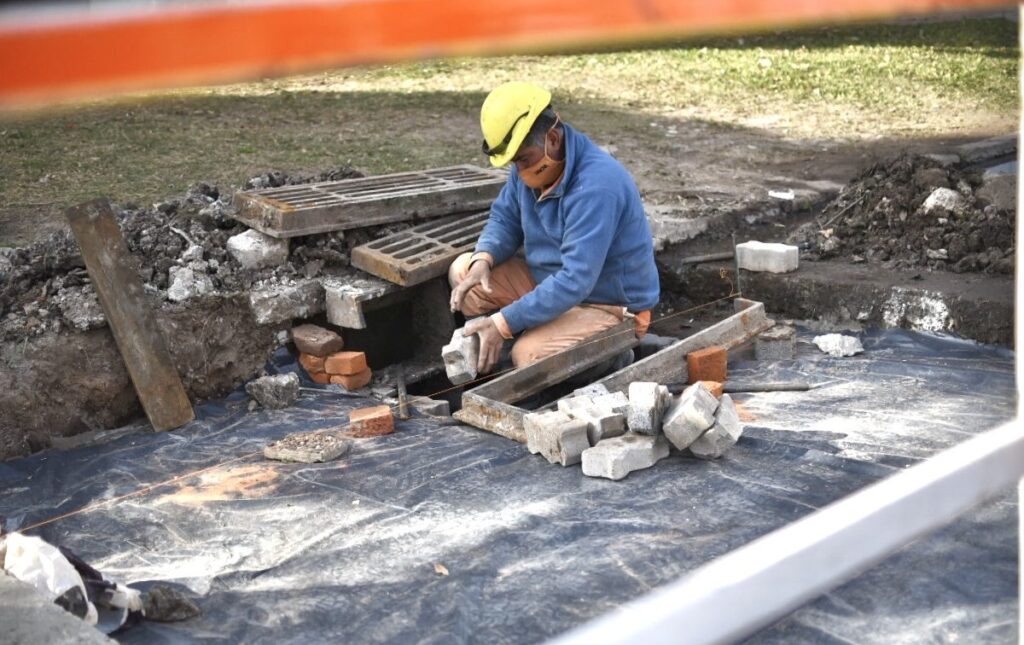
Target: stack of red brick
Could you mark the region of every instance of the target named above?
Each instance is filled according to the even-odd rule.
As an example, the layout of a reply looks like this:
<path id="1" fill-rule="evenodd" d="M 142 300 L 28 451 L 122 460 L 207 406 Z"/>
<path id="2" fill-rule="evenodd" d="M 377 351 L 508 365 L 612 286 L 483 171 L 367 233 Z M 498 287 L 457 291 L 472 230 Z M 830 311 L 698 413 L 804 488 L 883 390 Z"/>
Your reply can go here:
<path id="1" fill-rule="evenodd" d="M 344 344 L 341 336 L 330 330 L 312 324 L 303 324 L 292 329 L 292 339 L 300 353 L 299 361 L 314 382 L 322 384 L 330 383 L 339 384 L 349 390 L 359 389 L 369 384 L 372 378 L 372 372 L 367 363 L 365 353 L 355 351 L 342 351 Z"/>

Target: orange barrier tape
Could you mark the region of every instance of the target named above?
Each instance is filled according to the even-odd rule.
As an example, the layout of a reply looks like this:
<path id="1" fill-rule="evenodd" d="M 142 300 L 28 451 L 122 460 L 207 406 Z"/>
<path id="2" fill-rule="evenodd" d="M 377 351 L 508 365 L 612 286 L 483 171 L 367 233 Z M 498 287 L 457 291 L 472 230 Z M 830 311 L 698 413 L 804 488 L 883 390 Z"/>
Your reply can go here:
<path id="1" fill-rule="evenodd" d="M 246 5 L 193 5 L 121 12 L 103 17 L 72 11 L 34 21 L 0 12 L 0 106 L 101 92 L 235 80 L 362 63 L 456 55 L 551 51 L 667 38 L 729 30 L 956 10 L 968 10 L 1015 6 L 1005 0 L 636 0 L 535 0 L 471 2 L 464 0 L 352 0 L 295 3 L 259 2 Z"/>

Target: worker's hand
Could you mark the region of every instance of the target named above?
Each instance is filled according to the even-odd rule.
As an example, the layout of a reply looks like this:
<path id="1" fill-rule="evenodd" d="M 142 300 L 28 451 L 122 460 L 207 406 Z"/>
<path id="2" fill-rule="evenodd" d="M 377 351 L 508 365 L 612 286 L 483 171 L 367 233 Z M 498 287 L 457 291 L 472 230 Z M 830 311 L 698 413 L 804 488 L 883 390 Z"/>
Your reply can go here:
<path id="1" fill-rule="evenodd" d="M 490 317 L 486 316 L 469 321 L 464 328 L 463 333 L 466 337 L 475 334 L 479 334 L 480 340 L 480 347 L 477 368 L 478 372 L 482 374 L 489 373 L 498 362 L 504 340 L 496 326 Z"/>
<path id="2" fill-rule="evenodd" d="M 465 278 L 453 289 L 450 302 L 450 307 L 453 312 L 460 311 L 466 294 L 470 289 L 479 284 L 486 293 L 490 294 L 492 291 L 490 284 L 490 267 L 487 261 L 481 260 L 476 260 L 471 266 Z"/>

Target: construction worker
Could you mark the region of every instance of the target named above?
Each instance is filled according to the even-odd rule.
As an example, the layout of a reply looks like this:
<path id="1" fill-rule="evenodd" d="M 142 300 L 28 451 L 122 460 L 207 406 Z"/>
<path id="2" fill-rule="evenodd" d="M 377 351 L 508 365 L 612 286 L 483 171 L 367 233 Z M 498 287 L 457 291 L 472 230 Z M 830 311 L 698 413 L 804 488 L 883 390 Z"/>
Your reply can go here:
<path id="1" fill-rule="evenodd" d="M 619 323 L 628 316 L 634 319 L 638 336 L 645 334 L 660 291 L 651 235 L 638 189 L 626 168 L 582 133 L 565 124 L 550 106 L 551 92 L 530 83 L 508 82 L 493 89 L 480 108 L 484 150 L 494 167 L 516 166 L 496 199 L 474 252 L 461 255 L 450 266 L 451 308 L 468 316 L 492 315 L 468 321 L 464 334 L 480 334 L 479 373 L 489 373 L 498 361 L 504 341 L 517 337 L 510 354 L 515 367 L 523 367 L 573 345 Z M 520 246 L 525 249 L 525 260 L 515 255 Z"/>

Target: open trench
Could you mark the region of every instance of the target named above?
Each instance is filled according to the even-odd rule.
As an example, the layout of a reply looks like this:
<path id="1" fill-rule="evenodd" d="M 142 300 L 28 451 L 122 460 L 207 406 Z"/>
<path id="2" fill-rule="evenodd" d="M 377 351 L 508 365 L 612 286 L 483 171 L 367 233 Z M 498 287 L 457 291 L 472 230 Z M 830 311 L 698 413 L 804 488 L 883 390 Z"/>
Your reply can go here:
<path id="1" fill-rule="evenodd" d="M 837 195 L 826 192 L 795 200 L 765 199 L 759 207 L 676 224 L 686 233 L 660 242 L 657 257 L 663 290 L 652 331 L 662 336 L 683 337 L 727 315 L 730 293 L 764 302 L 770 315 L 844 328 L 893 327 L 957 335 L 983 343 L 1012 345 L 1013 282 L 1005 261 L 1013 252 L 1011 219 L 981 196 L 982 184 L 971 175 L 920 159 L 862 175 Z M 252 293 L 270 290 L 275 299 L 293 298 L 280 285 L 304 285 L 319 279 L 349 280 L 348 253 L 354 245 L 401 229 L 394 226 L 296 238 L 286 266 L 254 273 L 234 265 L 223 249 L 226 238 L 245 229 L 228 217 L 231 198 L 201 184 L 182 197 L 144 210 L 122 210 L 122 228 L 175 365 L 193 402 L 218 399 L 260 373 L 275 350 L 288 342 L 288 328 L 301 322 L 327 323 L 318 306 L 276 310 L 273 316 L 254 309 Z M 7 283 L 1 283 L 0 352 L 0 460 L 78 443 L 141 418 L 142 410 L 72 239 L 59 235 L 47 242 L 0 257 Z M 413 395 L 437 394 L 457 405 L 459 392 L 449 388 L 438 357 L 455 324 L 446 313 L 445 279 L 439 278 L 368 308 L 366 329 L 341 329 L 347 348 L 365 351 L 375 375 L 370 392 L 385 398 L 394 394 L 394 365 L 404 365 Z M 975 264 L 960 272 L 937 253 L 877 252 L 871 246 L 892 233 L 876 215 L 893 203 L 917 218 L 925 197 L 936 188 L 926 182 L 958 186 L 984 228 L 962 226 L 965 233 L 984 232 L 970 249 Z M 737 273 L 731 260 L 688 262 L 686 258 L 730 249 L 734 233 L 737 240 L 787 241 L 801 244 L 801 269 L 791 274 Z M 209 276 L 210 289 L 196 283 L 187 298 L 170 300 L 171 276 L 184 266 Z M 812 239 L 845 208 L 852 227 L 833 226 L 832 236 L 854 240 L 850 248 L 823 252 L 821 239 Z M 921 234 L 957 239 L 956 217 L 945 232 L 931 221 L 915 228 Z M 260 181 L 288 181 L 287 177 L 268 175 Z M 914 187 L 897 195 L 891 185 Z M 306 182 L 351 171 L 332 171 Z M 872 205 L 850 209 L 855 199 Z M 876 183 L 885 194 L 875 200 Z M 876 227 L 875 235 L 856 234 Z"/>

